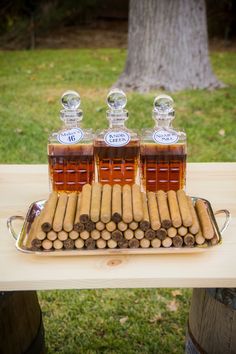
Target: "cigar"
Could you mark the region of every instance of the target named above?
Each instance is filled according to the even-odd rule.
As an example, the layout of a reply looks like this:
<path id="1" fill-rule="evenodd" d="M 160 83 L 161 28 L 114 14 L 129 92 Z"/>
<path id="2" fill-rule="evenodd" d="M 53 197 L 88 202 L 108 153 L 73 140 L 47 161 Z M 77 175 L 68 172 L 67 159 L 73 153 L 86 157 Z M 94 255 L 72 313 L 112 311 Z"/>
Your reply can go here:
<path id="1" fill-rule="evenodd" d="M 46 238 L 46 232 L 45 232 L 40 228 L 38 227 L 35 232 L 36 233 L 36 237 L 37 239 L 42 241 L 43 240 Z"/>
<path id="2" fill-rule="evenodd" d="M 172 190 L 171 190 L 167 192 L 167 196 L 169 208 L 171 219 L 172 223 L 175 228 L 179 228 L 182 224 L 182 221 L 178 203 L 176 192 Z"/>
<path id="3" fill-rule="evenodd" d="M 139 248 L 139 244 L 141 244 L 138 242 L 140 241 L 135 238 L 133 238 L 129 240 L 129 247 L 132 248 Z"/>
<path id="4" fill-rule="evenodd" d="M 90 218 L 90 214 L 91 196 L 91 189 L 92 189 L 90 184 L 85 184 L 82 188 L 80 203 L 79 210 L 80 218 L 79 216 L 79 221 L 84 224 L 88 222 Z"/>
<path id="5" fill-rule="evenodd" d="M 122 221 L 120 222 L 119 222 L 117 226 L 119 230 L 123 232 L 123 231 L 127 230 L 128 226 L 127 224 Z"/>
<path id="6" fill-rule="evenodd" d="M 172 238 L 171 238 L 167 236 L 165 239 L 161 240 L 162 246 L 166 248 L 167 248 L 171 247 L 172 243 Z"/>
<path id="7" fill-rule="evenodd" d="M 188 233 L 188 229 L 186 227 L 182 226 L 179 228 L 178 229 L 178 233 L 180 236 L 184 236 Z"/>
<path id="8" fill-rule="evenodd" d="M 135 184 L 133 184 L 132 187 L 132 199 L 133 213 L 133 217 L 134 221 L 139 222 L 143 219 L 143 204 L 141 190 L 139 185 Z"/>
<path id="9" fill-rule="evenodd" d="M 84 239 L 82 240 L 87 240 L 88 239 L 90 235 L 88 231 L 84 230 L 84 231 L 80 233 L 80 238 Z"/>
<path id="10" fill-rule="evenodd" d="M 65 241 L 68 237 L 68 233 L 65 231 L 63 230 L 57 233 L 59 234 L 57 236 L 60 241 Z"/>
<path id="11" fill-rule="evenodd" d="M 158 208 L 162 227 L 167 229 L 171 227 L 172 225 L 172 223 L 170 215 L 167 201 L 167 197 L 166 193 L 162 190 L 160 190 L 157 192 L 157 196 Z"/>
<path id="12" fill-rule="evenodd" d="M 167 248 L 171 247 L 172 243 L 172 238 L 171 238 L 167 236 L 166 238 L 161 241 L 162 242 L 162 246 L 166 248 Z"/>
<path id="13" fill-rule="evenodd" d="M 42 247 L 44 250 L 48 250 L 52 249 L 53 245 L 53 242 L 47 239 L 44 239 L 42 242 Z"/>
<path id="14" fill-rule="evenodd" d="M 111 239 L 111 233 L 109 231 L 105 230 L 104 229 L 101 233 L 101 235 L 102 239 L 106 240 L 106 241 L 110 239 Z"/>
<path id="15" fill-rule="evenodd" d="M 142 198 L 143 214 L 143 220 L 140 221 L 140 226 L 141 230 L 146 231 L 150 228 L 150 221 L 148 207 L 146 195 L 143 191 L 142 194 Z"/>
<path id="16" fill-rule="evenodd" d="M 154 192 L 148 192 L 147 194 L 148 202 L 149 214 L 151 226 L 152 229 L 156 231 L 157 230 L 161 227 L 160 218 L 159 220 L 159 215 L 156 198 Z"/>
<path id="17" fill-rule="evenodd" d="M 131 189 L 130 185 L 127 185 L 127 184 L 123 186 L 123 213 L 122 218 L 123 216 L 123 221 L 126 223 L 131 223 L 133 219 L 132 202 L 132 198 Z"/>
<path id="18" fill-rule="evenodd" d="M 91 206 L 90 215 L 91 220 L 96 223 L 97 222 L 99 221 L 100 213 L 101 200 L 102 192 L 102 185 L 99 183 L 93 183 L 92 188 Z"/>
<path id="19" fill-rule="evenodd" d="M 114 232 L 112 231 L 116 230 L 116 223 L 114 221 L 110 221 L 110 222 L 106 224 L 106 229 L 110 232 Z"/>
<path id="20" fill-rule="evenodd" d="M 96 223 L 96 229 L 99 231 L 101 231 L 105 229 L 105 224 L 103 222 L 99 221 Z"/>
<path id="21" fill-rule="evenodd" d="M 96 241 L 96 245 L 98 249 L 102 249 L 106 248 L 107 243 L 106 242 L 104 239 L 101 238 Z"/>
<path id="22" fill-rule="evenodd" d="M 54 216 L 53 223 L 53 230 L 57 232 L 61 231 L 63 228 L 63 224 L 65 213 L 66 210 L 68 197 L 66 193 L 61 193 L 58 198 L 58 201 Z"/>
<path id="23" fill-rule="evenodd" d="M 79 237 L 79 233 L 77 231 L 73 230 L 70 232 L 69 233 L 69 238 L 73 239 L 71 240 L 75 240 Z"/>
<path id="24" fill-rule="evenodd" d="M 172 242 L 174 247 L 178 248 L 182 247 L 183 243 L 183 238 L 181 236 L 177 235 L 172 238 Z"/>
<path id="25" fill-rule="evenodd" d="M 111 194 L 112 190 L 110 185 L 106 184 L 104 185 L 103 186 L 102 198 L 101 205 L 101 214 L 100 218 L 102 222 L 107 223 L 111 220 Z"/>
<path id="26" fill-rule="evenodd" d="M 117 247 L 117 242 L 115 240 L 111 239 L 110 238 L 107 242 L 107 244 L 108 248 L 113 249 Z"/>
<path id="27" fill-rule="evenodd" d="M 144 238 L 144 231 L 140 229 L 138 229 L 134 231 L 134 234 L 137 239 L 140 240 Z"/>
<path id="28" fill-rule="evenodd" d="M 156 234 L 154 230 L 150 229 L 149 229 L 145 231 L 145 238 L 151 240 L 153 240 L 156 236 Z"/>
<path id="29" fill-rule="evenodd" d="M 130 229 L 128 229 L 124 231 L 124 238 L 127 240 L 131 240 L 134 236 L 134 231 Z"/>
<path id="30" fill-rule="evenodd" d="M 209 241 L 212 246 L 215 245 L 217 245 L 219 241 L 218 237 L 215 235 L 214 236 L 210 241 Z"/>
<path id="31" fill-rule="evenodd" d="M 188 234 L 184 236 L 184 244 L 189 247 L 193 247 L 195 242 L 195 238 L 192 234 L 188 233 L 186 233 Z"/>
<path id="32" fill-rule="evenodd" d="M 140 240 L 140 247 L 143 248 L 149 248 L 151 242 L 149 242 L 151 241 L 145 238 L 144 238 Z"/>
<path id="33" fill-rule="evenodd" d="M 75 247 L 78 249 L 82 249 L 84 246 L 84 240 L 80 238 L 79 238 L 75 240 Z"/>
<path id="34" fill-rule="evenodd" d="M 57 239 L 57 233 L 54 231 L 52 230 L 47 233 L 47 238 L 51 241 L 53 241 Z"/>
<path id="35" fill-rule="evenodd" d="M 75 222 L 74 229 L 75 231 L 80 232 L 84 231 L 85 229 L 85 224 L 83 224 L 79 222 L 77 222 L 76 224 Z"/>
<path id="36" fill-rule="evenodd" d="M 118 223 L 122 220 L 122 203 L 121 190 L 121 186 L 117 184 L 114 184 L 112 190 L 112 218 L 113 222 Z"/>
<path id="37" fill-rule="evenodd" d="M 41 222 L 41 227 L 44 232 L 47 232 L 51 230 L 52 228 L 53 220 L 57 204 L 58 200 L 58 196 L 56 192 L 52 192 L 49 197 L 48 201 L 47 201 L 43 210 L 44 210 L 43 216 Z"/>
<path id="38" fill-rule="evenodd" d="M 134 231 L 135 230 L 137 229 L 139 225 L 138 222 L 132 221 L 133 222 L 129 223 L 129 228 Z"/>
<path id="39" fill-rule="evenodd" d="M 117 241 L 117 242 L 122 240 L 123 239 L 123 235 L 121 231 L 117 230 L 113 231 L 111 234 L 111 238 L 116 241 Z"/>
<path id="40" fill-rule="evenodd" d="M 101 235 L 100 230 L 99 232 L 96 228 L 95 230 L 91 231 L 91 238 L 95 240 L 98 240 L 99 239 Z"/>
<path id="41" fill-rule="evenodd" d="M 177 229 L 173 227 L 170 227 L 167 231 L 167 235 L 172 238 L 176 236 L 177 234 Z"/>
<path id="42" fill-rule="evenodd" d="M 36 238 L 37 239 L 33 239 L 31 242 L 31 245 L 32 249 L 39 250 L 41 248 L 42 244 L 42 240 L 40 240 Z"/>
<path id="43" fill-rule="evenodd" d="M 163 241 L 164 240 L 169 236 L 167 236 L 167 232 L 164 228 L 160 228 L 160 229 L 156 231 L 156 236 L 159 240 Z"/>
<path id="44" fill-rule="evenodd" d="M 85 230 L 87 230 L 89 232 L 93 231 L 95 228 L 96 227 L 94 222 L 90 220 L 84 224 L 85 226 Z"/>
<path id="45" fill-rule="evenodd" d="M 69 194 L 68 199 L 65 215 L 63 225 L 63 229 L 68 232 L 72 231 L 73 229 L 77 203 L 77 192 L 74 192 Z"/>
<path id="46" fill-rule="evenodd" d="M 196 244 L 201 245 L 203 245 L 205 241 L 205 239 L 202 234 L 201 229 L 195 236 L 195 240 Z"/>
<path id="47" fill-rule="evenodd" d="M 214 236 L 214 231 L 209 215 L 205 204 L 203 200 L 199 199 L 198 199 L 195 204 L 196 209 L 199 220 L 200 221 L 201 229 L 203 236 L 208 240 L 213 238 Z"/>
<path id="48" fill-rule="evenodd" d="M 59 250 L 63 248 L 63 242 L 58 239 L 56 240 L 54 240 L 53 243 L 53 247 L 55 250 Z"/>
<path id="49" fill-rule="evenodd" d="M 69 238 L 67 239 L 64 241 L 63 240 L 63 245 L 65 249 L 72 250 L 74 248 L 75 242 L 75 241 Z"/>
<path id="50" fill-rule="evenodd" d="M 93 238 L 89 238 L 87 239 L 86 239 L 85 243 L 85 247 L 90 250 L 92 250 L 96 248 L 96 242 Z"/>
<path id="51" fill-rule="evenodd" d="M 81 192 L 78 196 L 77 201 L 76 211 L 75 215 L 74 226 L 74 230 L 78 232 L 80 232 L 84 231 L 85 227 L 80 221 L 80 206 L 81 196 Z"/>
<path id="52" fill-rule="evenodd" d="M 145 220 L 141 221 L 139 226 L 141 230 L 145 231 L 144 232 L 148 230 L 150 227 L 150 222 Z"/>
<path id="53" fill-rule="evenodd" d="M 41 224 L 40 215 L 39 215 L 35 217 L 33 223 L 32 222 L 31 227 L 26 239 L 23 242 L 23 244 L 25 247 L 30 249 L 32 247 L 31 243 L 32 241 L 35 237 L 38 238 L 37 236 L 40 230 L 41 233 Z"/>
<path id="54" fill-rule="evenodd" d="M 175 193 L 177 193 L 177 197 L 179 205 L 180 212 L 182 220 L 183 226 L 187 227 L 191 226 L 193 221 L 192 218 L 191 212 L 190 212 L 188 203 L 186 194 L 185 194 L 184 190 L 179 190 Z"/>
<path id="55" fill-rule="evenodd" d="M 129 246 L 129 241 L 125 239 L 121 239 L 123 240 L 118 241 L 118 243 L 117 243 L 119 248 L 128 248 Z"/>
<path id="56" fill-rule="evenodd" d="M 155 238 L 151 240 L 151 245 L 153 248 L 157 248 L 161 247 L 161 240 L 160 240 L 156 238 Z"/>
<path id="57" fill-rule="evenodd" d="M 200 227 L 196 211 L 192 202 L 192 199 L 188 196 L 187 195 L 187 199 L 190 211 L 192 216 L 192 220 L 193 220 L 192 224 L 189 228 L 189 232 L 194 235 L 198 233 L 200 229 Z"/>
<path id="58" fill-rule="evenodd" d="M 150 221 L 148 207 L 147 198 L 146 193 L 142 192 L 141 194 L 142 198 L 143 214 L 143 219 L 141 220 L 139 225 L 141 230 L 146 231 L 150 228 Z"/>

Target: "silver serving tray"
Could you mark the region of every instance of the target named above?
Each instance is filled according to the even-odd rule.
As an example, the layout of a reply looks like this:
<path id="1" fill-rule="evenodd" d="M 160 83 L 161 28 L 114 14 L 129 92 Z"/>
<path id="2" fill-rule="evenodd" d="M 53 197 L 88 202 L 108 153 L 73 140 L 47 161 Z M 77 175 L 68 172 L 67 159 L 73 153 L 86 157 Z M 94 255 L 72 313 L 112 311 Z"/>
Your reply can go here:
<path id="1" fill-rule="evenodd" d="M 116 249 L 100 249 L 88 250 L 84 249 L 64 250 L 31 250 L 25 247 L 26 242 L 34 219 L 42 210 L 47 200 L 42 200 L 32 203 L 29 208 L 26 217 L 20 216 L 11 216 L 7 221 L 7 225 L 10 232 L 16 241 L 15 245 L 18 250 L 24 253 L 47 256 L 71 256 L 94 255 L 107 255 L 122 254 L 126 255 L 131 254 L 171 254 L 196 253 L 205 251 L 222 243 L 222 234 L 227 228 L 229 224 L 231 215 L 227 209 L 218 210 L 214 214 L 211 205 L 206 199 L 201 198 L 207 206 L 207 208 L 218 242 L 216 245 L 211 245 L 210 242 L 206 245 L 199 245 L 192 247 L 185 247 L 177 248 L 173 247 L 167 248 L 162 247 L 158 248 L 142 248 L 132 249 L 128 248 Z M 225 221 L 220 231 L 214 216 L 222 213 L 225 214 Z M 13 222 L 18 219 L 23 220 L 23 225 L 19 234 L 16 233 L 13 226 Z M 200 198 L 196 197 L 191 197 L 193 202 Z"/>

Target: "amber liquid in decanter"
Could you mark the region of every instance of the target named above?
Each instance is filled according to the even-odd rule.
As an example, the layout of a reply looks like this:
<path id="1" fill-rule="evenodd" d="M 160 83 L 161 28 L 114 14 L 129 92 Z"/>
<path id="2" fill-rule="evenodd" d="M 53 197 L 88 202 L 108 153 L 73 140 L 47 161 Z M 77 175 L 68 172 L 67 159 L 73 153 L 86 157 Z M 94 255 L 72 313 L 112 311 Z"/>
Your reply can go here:
<path id="1" fill-rule="evenodd" d="M 180 144 L 165 146 L 166 145 L 161 146 L 156 144 L 149 143 L 151 144 L 141 144 L 141 161 L 143 181 L 146 190 L 150 191 L 165 190 L 163 191 L 183 189 L 185 187 L 185 183 L 186 159 L 185 144 Z"/>
<path id="2" fill-rule="evenodd" d="M 134 184 L 137 176 L 138 166 L 139 142 L 138 140 L 132 140 L 127 145 L 119 147 L 114 147 L 108 146 L 102 141 L 96 141 L 94 145 L 94 151 L 96 167 L 97 167 L 98 179 L 101 183 L 108 183 L 112 185 L 117 183 L 121 185 L 128 184 Z"/>
<path id="3" fill-rule="evenodd" d="M 51 178 L 52 188 L 55 191 L 81 191 L 84 184 L 88 183 L 92 183 L 93 179 L 94 169 L 93 146 L 91 144 L 87 144 L 70 146 L 59 144 L 48 144 L 48 153 L 49 173 Z"/>

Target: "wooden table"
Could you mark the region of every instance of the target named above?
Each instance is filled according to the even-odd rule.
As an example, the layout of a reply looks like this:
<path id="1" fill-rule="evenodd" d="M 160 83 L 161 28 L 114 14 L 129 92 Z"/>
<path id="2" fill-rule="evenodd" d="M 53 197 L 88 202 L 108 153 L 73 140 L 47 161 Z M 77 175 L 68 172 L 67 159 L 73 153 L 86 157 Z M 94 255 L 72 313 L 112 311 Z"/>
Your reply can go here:
<path id="1" fill-rule="evenodd" d="M 231 211 L 232 219 L 228 228 L 223 235 L 223 244 L 197 254 L 153 255 L 124 255 L 69 257 L 36 256 L 22 253 L 16 250 L 14 240 L 10 235 L 7 229 L 6 222 L 8 217 L 14 215 L 25 215 L 31 203 L 48 197 L 49 189 L 47 170 L 47 165 L 0 165 L 0 228 L 1 232 L 0 239 L 0 290 L 4 291 L 11 290 L 67 289 L 112 288 L 161 287 L 236 287 L 236 163 L 189 163 L 187 174 L 187 193 L 193 196 L 201 197 L 210 201 L 214 211 L 225 208 Z M 218 224 L 223 225 L 223 217 L 217 217 Z"/>

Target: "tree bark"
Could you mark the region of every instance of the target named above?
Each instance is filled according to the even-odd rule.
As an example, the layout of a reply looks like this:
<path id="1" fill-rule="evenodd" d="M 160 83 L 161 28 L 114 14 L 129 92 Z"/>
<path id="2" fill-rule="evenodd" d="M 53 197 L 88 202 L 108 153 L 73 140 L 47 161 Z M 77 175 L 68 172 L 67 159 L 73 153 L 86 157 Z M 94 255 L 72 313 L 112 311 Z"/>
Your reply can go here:
<path id="1" fill-rule="evenodd" d="M 205 0 L 130 0 L 129 17 L 128 51 L 125 69 L 115 86 L 128 90 L 132 90 L 141 92 L 145 92 L 153 89 L 160 88 L 170 91 L 177 91 L 185 89 L 202 89 L 224 87 L 223 83 L 219 82 L 212 72 L 208 54 L 208 43 Z"/>

